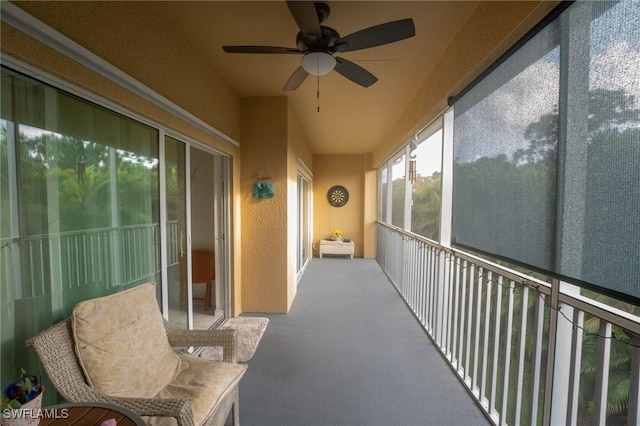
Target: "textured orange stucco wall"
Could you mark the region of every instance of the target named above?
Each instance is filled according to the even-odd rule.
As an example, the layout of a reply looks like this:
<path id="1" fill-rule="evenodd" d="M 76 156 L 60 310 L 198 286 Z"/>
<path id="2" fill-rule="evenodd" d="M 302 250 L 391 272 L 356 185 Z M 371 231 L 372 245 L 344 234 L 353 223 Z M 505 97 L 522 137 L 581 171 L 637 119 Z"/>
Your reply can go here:
<path id="1" fill-rule="evenodd" d="M 314 227 L 313 239 L 319 247 L 319 241 L 327 237 L 336 229 L 342 230 L 344 238 L 349 238 L 355 242 L 355 257 L 363 257 L 365 244 L 363 227 L 364 219 L 364 191 L 365 183 L 364 176 L 366 156 L 362 155 L 316 155 L 314 159 Z M 347 204 L 341 207 L 334 207 L 328 203 L 327 191 L 334 185 L 342 185 L 349 191 L 349 200 Z M 317 247 L 313 255 L 318 256 Z"/>
<path id="2" fill-rule="evenodd" d="M 154 2 L 66 1 L 21 1 L 14 4 L 146 85 L 210 124 L 218 130 L 238 140 L 239 134 L 239 99 L 212 70 L 209 58 L 196 51 L 174 26 L 168 21 L 160 19 L 154 11 Z M 135 42 L 131 42 L 132 33 L 135 33 Z"/>
<path id="3" fill-rule="evenodd" d="M 298 159 L 302 160 L 310 170 L 313 166 L 313 157 L 299 125 L 289 106 L 287 97 L 275 97 L 245 98 L 241 100 L 241 151 L 243 160 L 241 178 L 242 234 L 242 247 L 243 269 L 242 273 L 243 291 L 243 311 L 287 313 L 296 294 L 297 238 L 297 175 L 300 170 Z M 275 184 L 275 196 L 271 199 L 252 199 L 253 184 L 268 175 L 272 177 L 265 180 Z M 307 178 L 313 179 L 307 172 L 303 171 Z"/>
<path id="4" fill-rule="evenodd" d="M 288 105 L 286 97 L 265 97 L 263 98 L 246 98 L 241 100 L 241 149 L 243 160 L 241 176 L 242 236 L 241 240 L 243 263 L 244 267 L 242 271 L 243 293 L 243 310 L 255 312 L 288 312 L 289 255 L 288 224 L 287 218 L 289 201 L 288 152 Z M 254 183 L 261 180 L 272 182 L 275 186 L 275 196 L 271 199 L 253 199 L 252 192 Z"/>

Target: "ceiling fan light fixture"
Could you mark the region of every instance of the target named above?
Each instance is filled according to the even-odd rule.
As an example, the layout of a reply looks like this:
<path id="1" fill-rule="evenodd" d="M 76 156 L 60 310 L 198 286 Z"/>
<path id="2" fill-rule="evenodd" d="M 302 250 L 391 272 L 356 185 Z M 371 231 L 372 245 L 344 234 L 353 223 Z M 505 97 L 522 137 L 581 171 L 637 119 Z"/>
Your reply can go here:
<path id="1" fill-rule="evenodd" d="M 333 70 L 336 64 L 336 59 L 330 53 L 324 52 L 309 52 L 302 57 L 301 62 L 301 67 L 311 75 L 318 76 L 324 75 Z"/>

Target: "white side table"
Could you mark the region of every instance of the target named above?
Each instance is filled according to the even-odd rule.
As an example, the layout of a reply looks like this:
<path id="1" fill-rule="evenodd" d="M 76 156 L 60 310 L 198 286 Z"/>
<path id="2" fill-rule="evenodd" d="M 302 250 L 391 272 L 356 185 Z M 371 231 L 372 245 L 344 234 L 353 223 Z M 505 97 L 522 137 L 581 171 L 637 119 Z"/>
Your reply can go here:
<path id="1" fill-rule="evenodd" d="M 324 254 L 341 255 L 345 255 L 350 257 L 350 259 L 353 259 L 355 245 L 353 241 L 346 242 L 340 241 L 321 240 L 320 242 L 319 255 L 321 259 Z"/>

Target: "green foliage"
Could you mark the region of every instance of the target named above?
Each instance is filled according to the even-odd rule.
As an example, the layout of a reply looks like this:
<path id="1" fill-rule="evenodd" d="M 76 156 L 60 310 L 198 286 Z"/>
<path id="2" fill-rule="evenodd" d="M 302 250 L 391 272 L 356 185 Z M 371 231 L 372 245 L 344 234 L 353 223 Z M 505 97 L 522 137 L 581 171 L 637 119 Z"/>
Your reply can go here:
<path id="1" fill-rule="evenodd" d="M 416 182 L 413 186 L 413 201 L 411 213 L 411 231 L 419 235 L 435 240 L 439 240 L 439 229 L 441 202 L 441 173 L 435 172 L 432 176 L 428 177 L 418 176 Z"/>
<path id="2" fill-rule="evenodd" d="M 54 222 L 61 232 L 109 227 L 112 223 L 112 211 L 113 189 L 117 189 L 117 212 L 120 225 L 148 224 L 158 220 L 158 179 L 157 167 L 150 167 L 148 158 L 92 142 L 81 141 L 72 137 L 45 133 L 39 136 L 31 137 L 21 134 L 18 154 L 21 186 L 30 189 L 21 193 L 22 219 L 25 223 L 28 235 L 47 233 L 50 224 Z M 54 212 L 48 207 L 51 188 L 57 188 L 58 211 Z M 113 164 L 116 168 L 115 172 L 109 169 Z"/>
<path id="3" fill-rule="evenodd" d="M 405 196 L 405 180 L 403 176 L 402 178 L 396 179 L 392 182 L 392 212 L 391 223 L 396 226 L 400 227 L 404 227 L 404 218 Z"/>

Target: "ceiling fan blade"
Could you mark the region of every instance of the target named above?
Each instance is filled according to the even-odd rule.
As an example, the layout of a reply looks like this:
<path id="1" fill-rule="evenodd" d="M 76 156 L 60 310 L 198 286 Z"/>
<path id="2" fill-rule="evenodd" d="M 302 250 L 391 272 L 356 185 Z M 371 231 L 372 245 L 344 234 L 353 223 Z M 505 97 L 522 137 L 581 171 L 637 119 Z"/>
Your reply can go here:
<path id="1" fill-rule="evenodd" d="M 283 88 L 284 91 L 290 91 L 295 90 L 302 84 L 309 74 L 305 69 L 300 66 L 293 73 L 285 84 Z"/>
<path id="2" fill-rule="evenodd" d="M 372 85 L 379 79 L 365 69 L 352 62 L 342 58 L 336 57 L 336 65 L 334 69 L 339 73 L 348 79 L 366 88 Z"/>
<path id="3" fill-rule="evenodd" d="M 374 47 L 398 41 L 415 36 L 415 28 L 412 18 L 390 22 L 367 28 L 351 34 L 340 39 L 335 43 L 334 52 L 347 52 Z"/>
<path id="4" fill-rule="evenodd" d="M 223 50 L 227 53 L 242 53 L 265 54 L 300 54 L 305 53 L 295 48 L 280 47 L 270 46 L 222 46 Z"/>
<path id="5" fill-rule="evenodd" d="M 315 7 L 313 1 L 296 1 L 288 0 L 287 5 L 293 17 L 303 34 L 315 35 L 318 40 L 321 36 L 322 32 L 321 31 L 318 15 Z"/>

